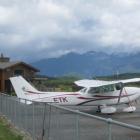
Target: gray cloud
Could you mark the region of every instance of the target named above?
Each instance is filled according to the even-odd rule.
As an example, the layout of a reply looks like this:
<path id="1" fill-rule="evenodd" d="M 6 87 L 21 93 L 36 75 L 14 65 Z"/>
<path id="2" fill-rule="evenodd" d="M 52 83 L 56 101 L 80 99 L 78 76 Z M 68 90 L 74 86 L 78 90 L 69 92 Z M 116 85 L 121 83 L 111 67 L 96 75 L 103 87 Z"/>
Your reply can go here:
<path id="1" fill-rule="evenodd" d="M 74 0 L 23 0 L 0 0 L 0 51 L 12 57 L 20 59 L 31 60 L 39 59 L 41 58 L 59 56 L 65 53 L 72 51 L 79 52 L 83 52 L 93 50 L 100 51 L 121 52 L 125 52 L 132 53 L 140 50 L 140 16 L 140 0 Z"/>

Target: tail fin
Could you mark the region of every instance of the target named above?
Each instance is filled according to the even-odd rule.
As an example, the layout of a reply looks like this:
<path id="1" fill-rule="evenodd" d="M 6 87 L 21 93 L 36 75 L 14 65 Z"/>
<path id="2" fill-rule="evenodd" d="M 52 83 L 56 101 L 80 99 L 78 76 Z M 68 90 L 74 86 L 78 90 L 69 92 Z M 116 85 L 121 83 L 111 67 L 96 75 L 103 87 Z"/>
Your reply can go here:
<path id="1" fill-rule="evenodd" d="M 39 97 L 38 96 L 37 94 L 40 92 L 36 89 L 30 84 L 21 76 L 17 76 L 15 77 L 11 77 L 10 80 L 16 93 L 18 97 L 18 98 L 23 99 L 31 100 Z"/>

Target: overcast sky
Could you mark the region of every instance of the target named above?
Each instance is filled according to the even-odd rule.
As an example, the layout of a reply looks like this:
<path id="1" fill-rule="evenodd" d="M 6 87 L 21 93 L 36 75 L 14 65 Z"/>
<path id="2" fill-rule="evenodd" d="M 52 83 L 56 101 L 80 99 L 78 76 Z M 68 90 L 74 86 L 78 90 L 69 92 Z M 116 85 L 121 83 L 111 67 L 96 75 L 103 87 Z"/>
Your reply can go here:
<path id="1" fill-rule="evenodd" d="M 0 0 L 0 52 L 2 52 L 6 55 L 12 57 L 13 59 L 17 59 L 33 61 L 38 59 L 52 57 L 56 57 L 69 52 L 73 51 L 82 53 L 88 51 L 104 51 L 112 53 L 126 52 L 130 53 L 134 53 L 140 51 L 140 0 Z"/>

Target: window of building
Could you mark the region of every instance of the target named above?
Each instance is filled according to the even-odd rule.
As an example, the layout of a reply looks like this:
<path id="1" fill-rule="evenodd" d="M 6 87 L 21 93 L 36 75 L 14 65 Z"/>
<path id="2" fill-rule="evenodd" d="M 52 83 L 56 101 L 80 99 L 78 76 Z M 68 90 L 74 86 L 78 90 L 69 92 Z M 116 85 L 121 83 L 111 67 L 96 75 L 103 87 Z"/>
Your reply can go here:
<path id="1" fill-rule="evenodd" d="M 24 75 L 24 71 L 22 70 L 15 70 L 14 73 L 14 75 L 18 76 L 19 75 Z"/>

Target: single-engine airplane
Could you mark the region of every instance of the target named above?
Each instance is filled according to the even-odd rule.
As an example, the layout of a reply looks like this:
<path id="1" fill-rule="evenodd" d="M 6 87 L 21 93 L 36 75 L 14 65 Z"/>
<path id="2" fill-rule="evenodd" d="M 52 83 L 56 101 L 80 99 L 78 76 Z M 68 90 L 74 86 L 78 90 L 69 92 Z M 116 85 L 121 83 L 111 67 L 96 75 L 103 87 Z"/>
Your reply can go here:
<path id="1" fill-rule="evenodd" d="M 111 114 L 116 112 L 118 110 L 113 105 L 123 104 L 127 104 L 128 106 L 124 108 L 123 107 L 123 112 L 134 112 L 136 109 L 136 107 L 131 105 L 132 101 L 133 102 L 140 97 L 140 88 L 134 87 L 125 87 L 124 84 L 129 83 L 140 82 L 140 78 L 136 78 L 124 80 L 111 81 L 91 80 L 83 80 L 75 81 L 75 84 L 81 87 L 83 87 L 80 91 L 74 92 L 45 92 L 39 91 L 36 89 L 28 82 L 21 76 L 17 76 L 15 77 L 11 77 L 10 80 L 18 97 L 22 100 L 23 99 L 30 100 L 30 102 L 25 102 L 29 104 L 33 102 L 31 101 L 41 102 L 45 102 L 57 104 L 62 105 L 72 105 L 76 106 L 77 105 L 96 106 L 98 107 L 98 111 L 105 114 Z"/>

